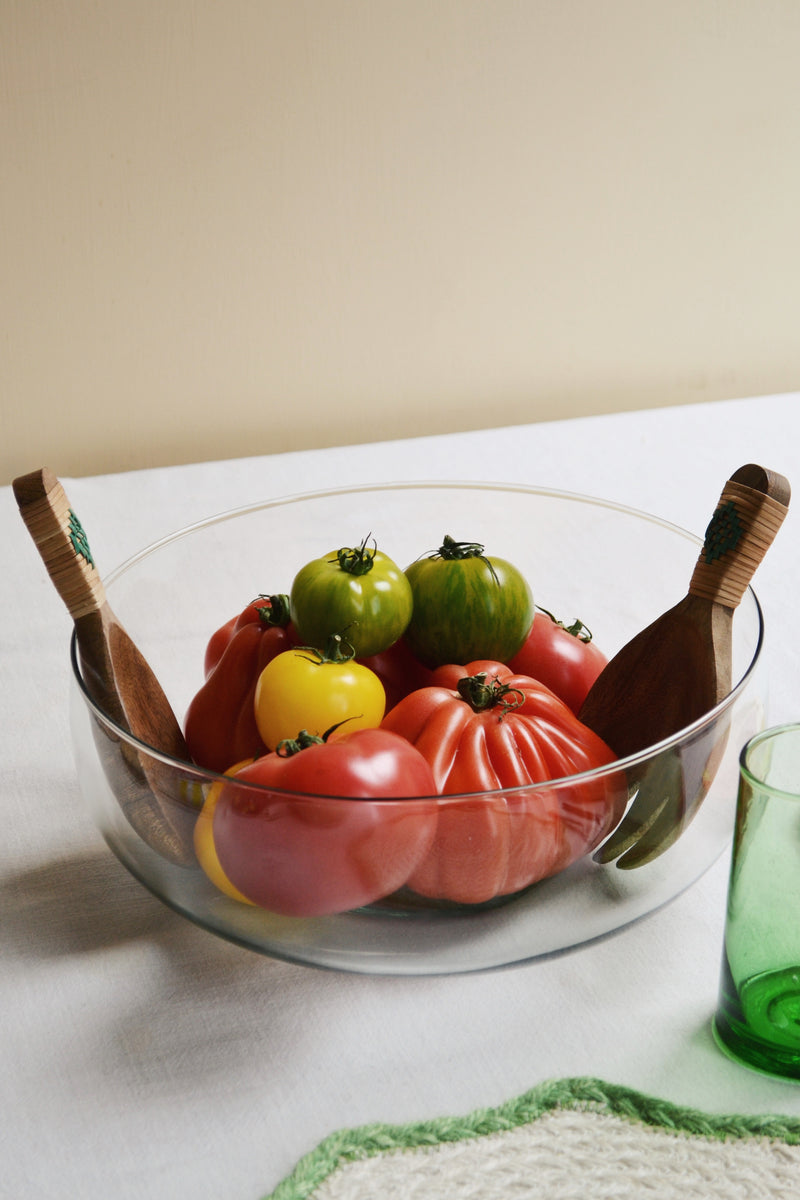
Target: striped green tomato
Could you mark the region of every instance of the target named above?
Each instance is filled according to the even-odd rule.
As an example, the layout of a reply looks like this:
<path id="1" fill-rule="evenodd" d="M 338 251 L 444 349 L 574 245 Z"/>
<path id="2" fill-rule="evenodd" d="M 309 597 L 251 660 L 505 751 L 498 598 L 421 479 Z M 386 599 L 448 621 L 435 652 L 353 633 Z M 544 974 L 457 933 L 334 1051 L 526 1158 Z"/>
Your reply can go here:
<path id="1" fill-rule="evenodd" d="M 484 546 L 478 543 L 457 542 L 447 534 L 437 554 L 416 560 L 406 570 L 413 597 L 413 614 L 404 637 L 413 652 L 427 667 L 484 659 L 505 662 L 517 652 L 525 641 L 533 623 L 534 603 L 532 592 L 523 574 L 504 558 L 484 555 Z"/>
<path id="2" fill-rule="evenodd" d="M 411 616 L 412 606 L 411 590 L 403 572 L 390 558 L 365 540 L 358 546 L 341 548 L 308 563 L 298 572 L 291 587 L 290 612 L 300 642 L 323 649 L 332 635 L 341 634 L 353 648 L 357 657 L 367 657 L 383 652 L 402 635 Z"/>

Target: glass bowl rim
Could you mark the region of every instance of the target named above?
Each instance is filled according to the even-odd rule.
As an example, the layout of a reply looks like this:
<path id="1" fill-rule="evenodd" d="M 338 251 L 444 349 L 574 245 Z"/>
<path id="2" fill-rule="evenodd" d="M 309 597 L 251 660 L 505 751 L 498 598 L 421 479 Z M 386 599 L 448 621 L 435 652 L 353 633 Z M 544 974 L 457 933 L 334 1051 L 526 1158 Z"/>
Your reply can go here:
<path id="1" fill-rule="evenodd" d="M 102 581 L 105 589 L 152 554 L 173 542 L 217 524 L 266 510 L 292 504 L 363 492 L 433 489 L 516 492 L 604 508 L 653 524 L 679 536 L 699 547 L 704 540 L 680 525 L 623 503 L 570 491 L 517 483 L 459 480 L 424 480 L 394 481 L 361 484 L 293 493 L 224 510 L 180 528 L 148 544 L 118 564 Z M 733 705 L 754 671 L 762 652 L 765 632 L 762 607 L 752 586 L 747 586 L 755 607 L 758 633 L 755 648 L 745 670 L 730 692 L 713 708 L 674 734 L 634 754 L 619 758 L 601 767 L 540 782 L 478 792 L 404 797 L 351 797 L 299 792 L 240 780 L 237 785 L 265 794 L 319 801 L 359 802 L 386 805 L 436 801 L 438 805 L 533 793 L 609 777 L 618 772 L 634 768 L 692 738 L 714 723 L 725 710 Z M 70 660 L 73 678 L 89 711 L 118 738 L 155 761 L 209 783 L 230 782 L 233 777 L 173 756 L 143 742 L 118 723 L 97 704 L 87 689 L 80 666 L 77 644 L 77 631 L 73 629 L 70 639 Z"/>

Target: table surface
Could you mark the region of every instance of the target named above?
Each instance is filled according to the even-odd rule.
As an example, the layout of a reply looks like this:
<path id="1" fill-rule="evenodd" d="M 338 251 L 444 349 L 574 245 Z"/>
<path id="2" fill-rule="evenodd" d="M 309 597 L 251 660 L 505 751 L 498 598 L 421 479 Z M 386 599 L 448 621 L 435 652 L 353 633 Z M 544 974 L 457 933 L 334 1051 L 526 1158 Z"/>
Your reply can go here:
<path id="1" fill-rule="evenodd" d="M 0 578 L 3 684 L 0 705 L 5 818 L 0 850 L 2 1065 L 0 1072 L 0 1194 L 17 1197 L 176 1197 L 253 1200 L 269 1192 L 319 1140 L 345 1125 L 423 1120 L 500 1104 L 546 1080 L 589 1075 L 713 1113 L 800 1115 L 800 1088 L 741 1069 L 717 1051 L 709 1029 L 717 992 L 727 879 L 727 852 L 696 884 L 660 911 L 611 938 L 546 961 L 478 974 L 428 978 L 368 977 L 328 972 L 267 959 L 206 934 L 160 904 L 112 857 L 82 807 L 69 740 L 67 646 L 71 625 L 5 487 L 0 519 L 7 568 Z M 800 393 L 96 477 L 62 480 L 104 573 L 141 547 L 203 516 L 280 495 L 348 484 L 418 479 L 486 480 L 551 487 L 611 499 L 659 515 L 701 535 L 726 478 L 741 464 L 753 461 L 800 479 Z M 793 609 L 800 587 L 796 512 L 792 511 L 754 582 L 765 613 L 771 723 L 798 719 L 800 664 Z"/>

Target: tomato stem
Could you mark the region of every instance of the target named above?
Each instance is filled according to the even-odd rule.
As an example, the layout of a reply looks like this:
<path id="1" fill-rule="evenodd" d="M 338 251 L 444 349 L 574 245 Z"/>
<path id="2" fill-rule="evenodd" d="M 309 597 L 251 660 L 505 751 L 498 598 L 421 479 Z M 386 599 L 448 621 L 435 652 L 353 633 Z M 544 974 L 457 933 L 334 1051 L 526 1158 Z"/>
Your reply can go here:
<path id="1" fill-rule="evenodd" d="M 295 652 L 316 665 L 347 662 L 351 661 L 355 656 L 355 650 L 351 643 L 346 640 L 343 635 L 337 633 L 330 636 L 324 650 L 309 646 L 298 646 Z"/>
<path id="2" fill-rule="evenodd" d="M 311 733 L 303 728 L 298 734 L 296 738 L 291 739 L 289 738 L 281 740 L 276 747 L 275 753 L 284 758 L 288 758 L 313 745 L 324 744 L 325 738 Z"/>
<path id="3" fill-rule="evenodd" d="M 271 595 L 259 594 L 257 600 L 268 601 L 262 605 L 252 602 L 258 613 L 260 621 L 264 627 L 280 627 L 285 628 L 290 622 L 290 605 L 289 596 L 285 594 L 277 594 Z"/>
<path id="4" fill-rule="evenodd" d="M 438 551 L 433 557 L 448 561 L 458 561 L 476 557 L 485 563 L 495 583 L 500 584 L 490 559 L 484 555 L 484 545 L 476 542 L 458 542 L 446 533 Z"/>
<path id="5" fill-rule="evenodd" d="M 289 738 L 281 740 L 276 747 L 276 753 L 282 757 L 291 757 L 295 754 L 313 745 L 325 744 L 331 735 L 350 721 L 359 718 L 362 714 L 357 717 L 347 717 L 328 728 L 321 736 L 311 733 L 303 728 L 294 739 Z"/>
<path id="6" fill-rule="evenodd" d="M 370 572 L 373 568 L 375 555 L 377 551 L 377 542 L 369 533 L 358 547 L 344 547 L 339 549 L 336 554 L 336 558 L 328 561 L 338 563 L 339 567 L 347 573 L 356 576 L 361 576 Z M 371 537 L 373 544 L 370 549 L 367 544 Z"/>
<path id="7" fill-rule="evenodd" d="M 508 712 L 514 710 L 523 703 L 525 698 L 522 690 L 503 683 L 495 676 L 487 683 L 487 672 L 481 672 L 476 675 L 462 678 L 457 685 L 457 690 L 461 698 L 467 702 L 475 712 L 483 712 L 495 707 L 501 707 L 500 720 Z"/>
<path id="8" fill-rule="evenodd" d="M 592 631 L 578 617 L 571 625 L 567 625 L 563 622 L 559 620 L 550 612 L 541 606 L 536 604 L 536 609 L 544 614 L 555 624 L 566 632 L 576 637 L 582 642 L 587 644 L 592 641 L 593 636 Z"/>

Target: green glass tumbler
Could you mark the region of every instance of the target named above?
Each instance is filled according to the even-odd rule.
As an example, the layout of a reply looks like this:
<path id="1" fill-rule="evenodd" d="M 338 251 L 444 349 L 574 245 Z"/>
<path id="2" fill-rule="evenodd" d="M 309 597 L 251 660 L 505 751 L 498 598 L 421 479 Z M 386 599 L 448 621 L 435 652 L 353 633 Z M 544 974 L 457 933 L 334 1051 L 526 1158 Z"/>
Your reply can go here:
<path id="1" fill-rule="evenodd" d="M 719 1047 L 735 1060 L 758 1071 L 800 1081 L 800 724 L 788 724 L 761 732 L 748 741 L 741 752 L 737 808 L 728 895 L 723 958 L 718 1005 L 712 1026 Z"/>

